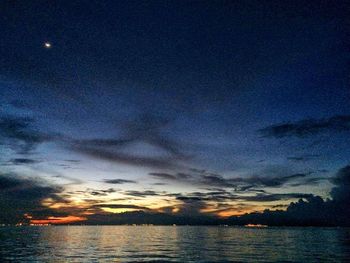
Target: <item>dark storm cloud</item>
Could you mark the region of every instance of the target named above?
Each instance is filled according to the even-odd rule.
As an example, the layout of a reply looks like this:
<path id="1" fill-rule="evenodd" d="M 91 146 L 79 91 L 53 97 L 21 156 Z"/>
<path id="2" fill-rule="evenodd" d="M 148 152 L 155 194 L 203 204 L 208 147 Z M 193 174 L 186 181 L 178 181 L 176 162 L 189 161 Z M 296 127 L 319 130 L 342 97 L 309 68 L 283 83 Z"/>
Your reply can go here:
<path id="1" fill-rule="evenodd" d="M 8 145 L 19 153 L 28 153 L 32 150 L 36 148 L 36 146 L 44 142 L 52 140 L 53 136 L 45 134 L 33 129 L 34 119 L 25 117 L 0 116 L 0 139 L 2 144 Z"/>
<path id="2" fill-rule="evenodd" d="M 137 183 L 137 182 L 133 180 L 119 179 L 107 179 L 103 180 L 104 183 L 113 184 L 122 184 L 133 183 Z"/>
<path id="3" fill-rule="evenodd" d="M 267 137 L 283 138 L 284 137 L 294 137 L 303 138 L 318 134 L 339 132 L 350 131 L 350 115 L 338 115 L 330 118 L 318 119 L 307 119 L 303 120 L 293 123 L 287 123 L 276 125 L 269 126 L 265 128 L 259 130 L 259 132 L 262 136 Z"/>
<path id="4" fill-rule="evenodd" d="M 332 199 L 338 202 L 349 202 L 350 198 L 350 165 L 349 165 L 342 168 L 338 171 L 336 175 L 331 181 L 336 187 L 333 188 L 331 192 Z M 348 205 L 348 208 L 350 208 L 350 205 Z"/>
<path id="5" fill-rule="evenodd" d="M 69 202 L 60 196 L 64 189 L 58 186 L 49 185 L 45 182 L 28 178 L 22 177 L 12 173 L 5 174 L 0 174 L 0 210 L 2 211 L 0 214 L 0 222 L 7 223 L 16 223 L 19 221 L 24 220 L 24 214 L 39 215 L 53 216 L 59 213 L 61 215 L 66 214 L 46 207 L 42 205 L 42 201 L 49 198 L 54 202 L 62 202 L 66 203 Z"/>
<path id="6" fill-rule="evenodd" d="M 350 226 L 349 216 L 350 212 L 350 205 L 349 201 L 350 197 L 350 165 L 340 168 L 337 173 L 331 180 L 335 186 L 332 189 L 330 193 L 332 199 L 323 200 L 321 197 L 312 195 L 303 197 L 297 202 L 293 202 L 288 206 L 286 211 L 279 210 L 275 211 L 266 210 L 262 213 L 253 213 L 238 217 L 232 217 L 228 222 L 235 224 L 255 223 L 271 225 L 287 225 L 336 226 Z"/>
<path id="7" fill-rule="evenodd" d="M 339 170 L 336 175 L 331 181 L 336 185 L 341 186 L 343 185 L 350 186 L 350 165 L 347 165 Z"/>

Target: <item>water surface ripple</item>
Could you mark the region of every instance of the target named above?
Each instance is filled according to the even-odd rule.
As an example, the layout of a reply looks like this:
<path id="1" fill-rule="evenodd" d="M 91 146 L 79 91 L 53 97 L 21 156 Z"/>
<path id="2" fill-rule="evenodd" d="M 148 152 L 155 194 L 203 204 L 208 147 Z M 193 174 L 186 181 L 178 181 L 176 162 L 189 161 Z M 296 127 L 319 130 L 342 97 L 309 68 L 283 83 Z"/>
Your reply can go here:
<path id="1" fill-rule="evenodd" d="M 172 226 L 58 226 L 40 227 L 29 226 L 25 227 L 0 227 L 0 262 L 309 262 L 350 262 L 350 228 L 266 228 L 256 229 L 240 227 Z"/>

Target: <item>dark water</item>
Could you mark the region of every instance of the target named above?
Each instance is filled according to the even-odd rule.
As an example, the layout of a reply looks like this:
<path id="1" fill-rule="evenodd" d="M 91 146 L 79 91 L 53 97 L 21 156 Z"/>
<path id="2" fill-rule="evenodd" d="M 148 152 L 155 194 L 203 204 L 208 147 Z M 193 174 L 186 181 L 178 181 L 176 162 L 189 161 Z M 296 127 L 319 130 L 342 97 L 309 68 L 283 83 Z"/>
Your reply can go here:
<path id="1" fill-rule="evenodd" d="M 51 226 L 49 227 L 0 227 L 0 262 L 158 262 L 296 262 L 350 262 L 350 229 L 342 228 L 275 228 L 253 229 L 238 227 L 233 227 L 149 226 Z"/>

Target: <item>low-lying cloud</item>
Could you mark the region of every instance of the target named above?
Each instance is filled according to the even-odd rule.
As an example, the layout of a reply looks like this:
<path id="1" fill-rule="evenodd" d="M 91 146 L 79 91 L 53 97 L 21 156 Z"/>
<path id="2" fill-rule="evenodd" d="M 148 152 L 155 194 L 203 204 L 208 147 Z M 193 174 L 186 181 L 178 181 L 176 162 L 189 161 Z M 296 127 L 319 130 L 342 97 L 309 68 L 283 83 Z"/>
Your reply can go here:
<path id="1" fill-rule="evenodd" d="M 0 214 L 0 222 L 6 223 L 10 223 L 22 221 L 25 219 L 24 215 L 28 214 L 39 217 L 45 216 L 57 216 L 55 215 L 63 216 L 67 214 L 56 210 L 50 209 L 42 204 L 46 199 L 50 199 L 52 203 L 58 202 L 62 203 L 69 202 L 60 196 L 64 189 L 59 186 L 51 185 L 41 180 L 23 177 L 13 173 L 6 173 L 4 174 L 0 174 L 0 210 L 2 211 Z"/>

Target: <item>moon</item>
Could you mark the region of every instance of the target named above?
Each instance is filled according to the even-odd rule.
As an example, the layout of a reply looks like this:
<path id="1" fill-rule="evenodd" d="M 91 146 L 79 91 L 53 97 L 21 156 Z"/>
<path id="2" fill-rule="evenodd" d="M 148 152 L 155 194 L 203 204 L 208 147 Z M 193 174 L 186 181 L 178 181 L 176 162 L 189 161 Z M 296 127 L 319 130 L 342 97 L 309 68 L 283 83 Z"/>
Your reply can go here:
<path id="1" fill-rule="evenodd" d="M 48 49 L 52 47 L 52 44 L 49 42 L 45 42 L 44 45 L 44 47 Z"/>

